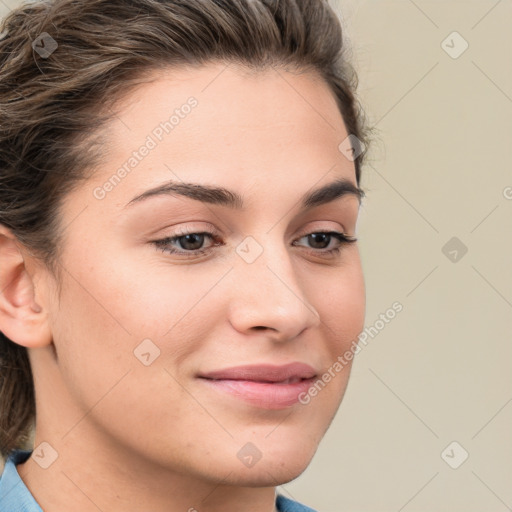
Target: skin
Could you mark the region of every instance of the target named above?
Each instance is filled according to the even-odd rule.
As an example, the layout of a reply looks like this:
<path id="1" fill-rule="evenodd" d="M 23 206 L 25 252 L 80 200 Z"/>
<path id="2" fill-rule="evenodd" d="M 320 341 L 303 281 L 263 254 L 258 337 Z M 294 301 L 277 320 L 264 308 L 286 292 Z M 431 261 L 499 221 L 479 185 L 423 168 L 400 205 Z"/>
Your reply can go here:
<path id="1" fill-rule="evenodd" d="M 2 257 L 0 327 L 7 337 L 28 348 L 35 381 L 37 416 L 35 446 L 47 441 L 59 456 L 46 470 L 31 459 L 17 467 L 21 477 L 45 512 L 65 510 L 71 502 L 75 512 L 97 511 L 208 512 L 232 511 L 269 512 L 274 508 L 275 486 L 296 478 L 308 466 L 342 399 L 350 373 L 350 363 L 307 405 L 299 403 L 277 410 L 264 409 L 206 387 L 196 373 L 245 364 L 305 362 L 323 373 L 347 350 L 364 326 L 365 288 L 357 243 L 345 244 L 337 255 L 325 256 L 306 236 L 324 229 L 355 235 L 360 201 L 350 194 L 310 210 L 300 210 L 298 201 L 307 191 L 343 177 L 356 185 L 354 164 L 337 149 L 348 134 L 329 88 L 318 76 L 271 69 L 249 73 L 234 65 L 212 63 L 195 69 L 161 70 L 121 101 L 118 116 L 108 125 L 109 153 L 95 173 L 66 197 L 60 215 L 66 229 L 61 254 L 62 281 L 59 295 L 54 277 L 1 226 L 0 253 Z M 170 179 L 226 187 L 244 196 L 244 211 L 173 195 L 157 196 L 124 208 L 133 197 Z M 192 95 L 199 103 L 103 200 L 94 198 L 93 189 L 101 187 L 165 118 Z M 164 252 L 151 242 L 178 234 L 184 227 L 195 233 L 211 231 L 213 226 L 223 244 L 215 247 L 207 237 L 203 245 L 211 248 L 208 254 L 189 258 Z M 234 249 L 250 234 L 264 250 L 253 263 L 246 263 Z M 145 367 L 132 351 L 147 337 L 160 348 L 160 356 Z M 236 454 L 249 441 L 263 454 L 256 464 L 247 468 Z M 173 247 L 184 252 L 187 247 L 175 242 Z M 328 249 L 341 245 L 333 237 Z"/>

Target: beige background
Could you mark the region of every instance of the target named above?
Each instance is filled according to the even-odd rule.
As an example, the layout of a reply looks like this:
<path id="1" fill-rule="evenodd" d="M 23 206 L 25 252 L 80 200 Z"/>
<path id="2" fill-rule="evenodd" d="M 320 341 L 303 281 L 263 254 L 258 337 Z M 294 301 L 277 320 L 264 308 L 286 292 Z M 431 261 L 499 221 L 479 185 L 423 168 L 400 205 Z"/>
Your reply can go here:
<path id="1" fill-rule="evenodd" d="M 404 308 L 356 356 L 351 380 L 341 408 L 310 466 L 298 479 L 279 488 L 284 493 L 323 512 L 432 512 L 501 512 L 512 508 L 512 374 L 512 4 L 511 0 L 446 1 L 436 0 L 331 0 L 342 19 L 360 78 L 360 96 L 371 123 L 378 129 L 361 182 L 367 193 L 358 228 L 367 288 L 367 326 L 371 326 L 397 300 Z M 0 1 L 1 16 L 20 2 L 5 0 Z M 466 41 L 469 46 L 459 57 L 454 58 Z M 470 456 L 456 469 L 449 467 L 459 465 L 466 451 Z M 455 236 L 455 245 L 442 248 Z"/>

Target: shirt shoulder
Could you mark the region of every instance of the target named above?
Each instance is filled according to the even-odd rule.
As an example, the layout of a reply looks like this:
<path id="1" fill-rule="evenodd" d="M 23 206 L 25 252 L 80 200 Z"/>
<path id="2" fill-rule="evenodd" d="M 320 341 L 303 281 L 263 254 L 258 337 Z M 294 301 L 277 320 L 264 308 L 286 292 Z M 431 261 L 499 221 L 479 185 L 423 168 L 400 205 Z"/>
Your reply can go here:
<path id="1" fill-rule="evenodd" d="M 33 451 L 19 450 L 15 450 L 10 454 L 5 462 L 2 474 L 0 477 L 0 512 L 43 512 L 41 508 L 24 483 L 17 470 L 16 465 L 26 461 L 30 456 Z"/>
<path id="2" fill-rule="evenodd" d="M 276 501 L 276 507 L 279 512 L 316 512 L 315 510 L 297 502 L 286 497 L 280 494 L 277 494 Z"/>

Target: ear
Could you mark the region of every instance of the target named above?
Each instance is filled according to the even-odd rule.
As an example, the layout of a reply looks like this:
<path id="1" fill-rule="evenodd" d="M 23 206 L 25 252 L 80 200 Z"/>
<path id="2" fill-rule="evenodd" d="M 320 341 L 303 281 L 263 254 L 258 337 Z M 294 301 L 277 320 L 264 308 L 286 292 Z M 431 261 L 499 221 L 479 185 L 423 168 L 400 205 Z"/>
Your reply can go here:
<path id="1" fill-rule="evenodd" d="M 47 319 L 47 309 L 36 301 L 34 284 L 35 270 L 29 273 L 23 252 L 15 235 L 4 225 L 0 223 L 0 331 L 13 342 L 28 348 L 42 347 L 52 343 L 52 334 Z M 43 267 L 33 267 L 41 269 L 37 271 L 43 272 Z"/>

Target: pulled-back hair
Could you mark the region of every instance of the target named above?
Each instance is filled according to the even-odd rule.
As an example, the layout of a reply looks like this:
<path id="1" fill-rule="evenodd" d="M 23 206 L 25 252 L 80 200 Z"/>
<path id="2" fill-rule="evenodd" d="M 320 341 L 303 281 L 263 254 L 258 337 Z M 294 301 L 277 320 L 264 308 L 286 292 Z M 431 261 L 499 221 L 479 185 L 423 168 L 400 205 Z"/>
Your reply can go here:
<path id="1" fill-rule="evenodd" d="M 254 70 L 272 66 L 299 71 L 314 71 L 320 74 L 331 89 L 353 144 L 366 143 L 369 130 L 364 124 L 364 113 L 356 97 L 357 76 L 347 59 L 340 22 L 325 0 L 43 0 L 25 4 L 9 13 L 0 26 L 0 223 L 8 227 L 27 250 L 41 259 L 55 276 L 59 276 L 58 257 L 63 230 L 58 213 L 63 199 L 99 162 L 102 155 L 103 127 L 114 115 L 115 101 L 125 95 L 152 71 L 181 66 L 198 66 L 215 61 L 240 64 Z M 0 453 L 5 457 L 14 449 L 23 448 L 29 442 L 35 419 L 34 385 L 26 348 L 16 344 L 0 332 Z M 354 160 L 358 185 L 364 153 Z"/>

